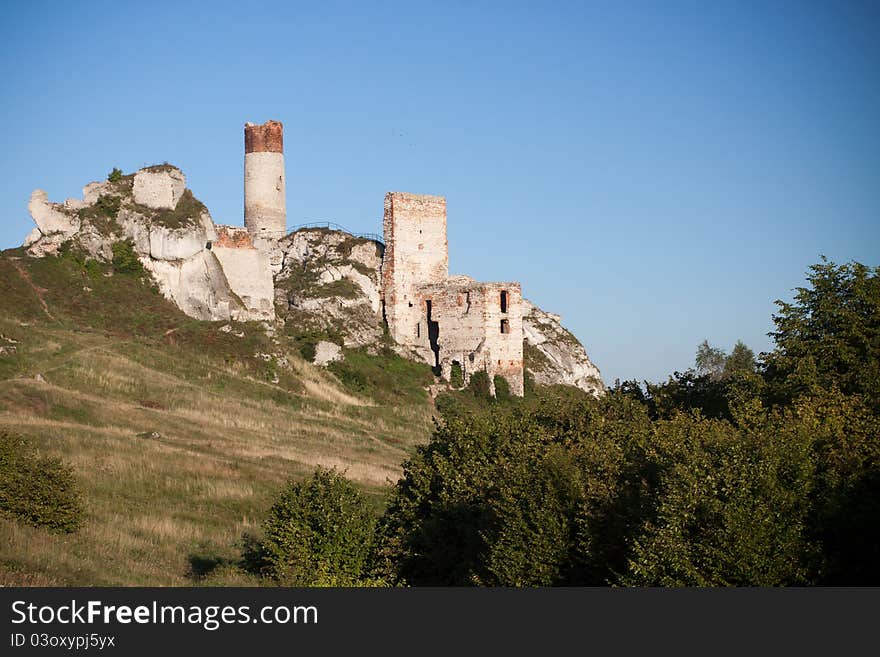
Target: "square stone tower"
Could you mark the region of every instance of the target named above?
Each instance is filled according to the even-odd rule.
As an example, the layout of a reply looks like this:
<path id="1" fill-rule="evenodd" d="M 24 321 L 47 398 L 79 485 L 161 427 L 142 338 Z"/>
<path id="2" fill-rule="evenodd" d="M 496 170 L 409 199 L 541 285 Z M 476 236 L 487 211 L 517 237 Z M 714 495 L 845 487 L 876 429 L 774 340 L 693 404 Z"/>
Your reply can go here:
<path id="1" fill-rule="evenodd" d="M 386 245 L 382 266 L 383 304 L 389 331 L 396 342 L 414 352 L 449 382 L 455 368 L 460 369 L 464 385 L 478 370 L 489 374 L 491 392 L 495 393 L 494 376 L 502 376 L 508 383 L 512 394 L 521 396 L 523 392 L 523 341 L 521 288 L 517 282 L 492 283 L 478 282 L 466 276 L 449 277 L 445 198 L 394 192 L 386 194 L 384 210 L 384 234 Z"/>
<path id="2" fill-rule="evenodd" d="M 383 259 L 382 276 L 385 317 L 392 337 L 400 344 L 410 346 L 426 344 L 417 334 L 418 323 L 423 309 L 419 307 L 418 287 L 422 285 L 444 282 L 448 275 L 448 246 L 446 230 L 446 201 L 445 197 L 394 192 L 390 192 L 385 195 L 383 228 L 386 245 Z"/>

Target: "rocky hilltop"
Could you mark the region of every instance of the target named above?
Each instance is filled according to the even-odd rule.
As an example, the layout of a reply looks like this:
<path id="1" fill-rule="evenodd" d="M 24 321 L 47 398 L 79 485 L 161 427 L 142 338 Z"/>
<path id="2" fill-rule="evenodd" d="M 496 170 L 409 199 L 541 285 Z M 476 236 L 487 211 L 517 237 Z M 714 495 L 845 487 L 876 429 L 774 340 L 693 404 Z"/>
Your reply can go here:
<path id="1" fill-rule="evenodd" d="M 53 255 L 63 248 L 75 249 L 99 261 L 111 261 L 119 244 L 128 244 L 165 296 L 192 318 L 214 321 L 271 320 L 294 329 L 314 348 L 309 353 L 319 365 L 343 358 L 342 347 L 375 351 L 388 341 L 382 311 L 382 243 L 329 228 L 304 228 L 277 240 L 254 239 L 243 228 L 216 225 L 207 209 L 186 186 L 185 175 L 177 168 L 166 164 L 145 168 L 126 176 L 117 171 L 106 181 L 89 183 L 83 190 L 82 199 L 69 199 L 62 203 L 51 203 L 43 190 L 33 191 L 28 208 L 36 226 L 23 243 L 32 258 Z M 600 372 L 590 360 L 582 344 L 561 325 L 561 316 L 548 313 L 523 299 L 524 367 L 537 385 L 568 384 L 599 395 L 604 388 Z M 403 356 L 411 355 L 402 347 L 391 344 Z"/>
<path id="2" fill-rule="evenodd" d="M 129 241 L 144 267 L 154 276 L 162 293 L 188 315 L 203 320 L 246 320 L 255 318 L 238 295 L 232 289 L 216 256 L 209 248 L 211 241 L 217 239 L 217 230 L 207 209 L 185 186 L 185 177 L 179 169 L 168 165 L 143 168 L 135 174 L 111 176 L 111 180 L 91 183 L 84 187 L 82 199 L 68 199 L 63 203 L 50 203 L 45 191 L 33 191 L 28 207 L 36 227 L 23 242 L 28 254 L 35 257 L 54 255 L 64 246 L 78 250 L 99 261 L 109 261 L 113 256 L 113 247 L 120 242 Z"/>

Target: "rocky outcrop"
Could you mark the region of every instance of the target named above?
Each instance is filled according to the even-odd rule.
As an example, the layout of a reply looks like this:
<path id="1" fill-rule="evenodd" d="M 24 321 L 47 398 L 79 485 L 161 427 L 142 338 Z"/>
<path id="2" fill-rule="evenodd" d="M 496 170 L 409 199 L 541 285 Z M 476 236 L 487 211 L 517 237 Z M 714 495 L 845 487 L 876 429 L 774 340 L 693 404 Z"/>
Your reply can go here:
<path id="1" fill-rule="evenodd" d="M 314 364 L 323 367 L 332 362 L 338 361 L 343 359 L 343 355 L 342 348 L 338 345 L 332 342 L 326 341 L 318 341 L 315 346 Z"/>
<path id="2" fill-rule="evenodd" d="M 165 164 L 111 180 L 86 184 L 82 199 L 69 199 L 62 204 L 50 202 L 45 192 L 36 189 L 28 206 L 36 226 L 23 243 L 31 257 L 53 255 L 67 242 L 90 257 L 104 261 L 112 260 L 114 243 L 129 239 L 143 266 L 152 275 L 163 294 L 189 316 L 204 320 L 281 320 L 290 326 L 289 335 L 302 336 L 315 347 L 314 363 L 324 366 L 343 357 L 342 346 L 376 351 L 388 343 L 382 309 L 382 243 L 325 228 L 303 229 L 277 240 L 250 233 L 246 228 L 215 225 L 207 209 L 186 188 L 183 172 Z M 523 356 L 525 368 L 538 385 L 568 384 L 597 395 L 605 389 L 600 374 L 579 341 L 560 324 L 560 317 L 541 310 L 522 299 Z M 424 359 L 404 346 L 391 344 L 400 355 L 417 360 Z"/>
<path id="3" fill-rule="evenodd" d="M 161 165 L 140 170 L 135 174 L 133 184 L 133 198 L 135 202 L 152 209 L 165 210 L 174 210 L 181 198 L 185 189 L 185 178 L 180 170 L 168 165 Z"/>
<path id="4" fill-rule="evenodd" d="M 184 312 L 191 317 L 208 320 L 249 319 L 242 302 L 231 290 L 222 267 L 214 254 L 207 250 L 203 250 L 189 258 L 182 260 L 168 260 L 148 258 L 141 258 L 146 269 L 152 273 L 159 286 L 160 290 Z"/>
<path id="5" fill-rule="evenodd" d="M 206 320 L 230 320 L 273 319 L 271 274 L 267 274 L 270 291 L 260 309 L 249 307 L 235 292 L 221 263 L 209 247 L 217 232 L 208 210 L 185 188 L 185 176 L 180 170 L 168 164 L 140 170 L 134 174 L 107 181 L 89 183 L 83 190 L 83 199 L 68 199 L 64 204 L 50 203 L 45 192 L 38 190 L 33 193 L 28 209 L 38 227 L 25 240 L 29 255 L 39 257 L 55 254 L 63 243 L 69 242 L 90 257 L 105 261 L 112 259 L 114 243 L 129 239 L 145 269 L 152 274 L 163 294 L 191 317 Z"/>
<path id="6" fill-rule="evenodd" d="M 80 220 L 76 213 L 69 208 L 62 204 L 49 202 L 47 192 L 37 189 L 32 193 L 28 206 L 28 210 L 36 225 L 35 229 L 26 237 L 23 245 L 28 248 L 31 255 L 38 257 L 55 254 L 60 246 L 80 230 Z"/>
<path id="7" fill-rule="evenodd" d="M 278 243 L 284 256 L 281 269 L 275 278 L 276 305 L 280 315 L 287 321 L 294 322 L 300 332 L 313 332 L 331 336 L 347 347 L 366 347 L 373 350 L 380 344 L 383 336 L 383 326 L 381 310 L 380 277 L 382 247 L 379 243 L 342 232 L 325 229 L 304 229 L 288 235 Z"/>
<path id="8" fill-rule="evenodd" d="M 530 373 L 535 383 L 541 385 L 564 384 L 575 386 L 598 396 L 604 392 L 604 386 L 599 369 L 591 362 L 583 346 L 572 333 L 561 326 L 561 316 L 543 311 L 527 300 L 523 298 L 524 368 Z"/>
<path id="9" fill-rule="evenodd" d="M 28 205 L 28 209 L 41 234 L 48 235 L 60 233 L 66 236 L 74 235 L 79 229 L 80 223 L 78 218 L 62 205 L 49 202 L 47 193 L 42 190 L 35 190 L 32 194 Z"/>

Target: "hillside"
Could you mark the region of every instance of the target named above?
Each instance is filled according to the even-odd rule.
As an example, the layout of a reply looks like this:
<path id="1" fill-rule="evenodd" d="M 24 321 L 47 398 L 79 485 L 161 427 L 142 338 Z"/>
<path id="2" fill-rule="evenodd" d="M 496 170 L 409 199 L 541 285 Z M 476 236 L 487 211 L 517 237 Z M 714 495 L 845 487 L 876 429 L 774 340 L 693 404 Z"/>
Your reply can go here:
<path id="1" fill-rule="evenodd" d="M 442 382 L 416 352 L 391 340 L 382 308 L 383 242 L 328 228 L 305 228 L 270 241 L 238 227 L 217 225 L 176 168 L 166 163 L 126 175 L 116 169 L 107 180 L 85 185 L 82 198 L 54 204 L 41 189 L 33 193 L 28 207 L 36 226 L 21 248 L 0 253 L 0 429 L 26 437 L 42 455 L 57 457 L 73 468 L 86 504 L 86 526 L 75 534 L 60 537 L 0 516 L 0 584 L 69 585 L 178 585 L 190 583 L 254 583 L 231 563 L 239 557 L 241 537 L 258 529 L 274 492 L 289 478 L 303 479 L 319 465 L 339 468 L 366 493 L 378 513 L 416 445 L 428 441 L 438 407 L 448 411 L 491 403 L 466 392 L 461 376 Z M 524 301 L 523 366 L 530 386 L 564 384 L 596 396 L 604 390 L 600 375 L 578 340 L 560 324 L 561 318 Z"/>
<path id="2" fill-rule="evenodd" d="M 238 554 L 237 541 L 259 524 L 273 494 L 287 477 L 302 477 L 318 464 L 341 467 L 381 507 L 387 482 L 398 479 L 401 463 L 415 444 L 428 438 L 433 408 L 423 386 L 433 381 L 428 368 L 386 354 L 348 364 L 370 395 L 345 388 L 334 376 L 304 361 L 293 338 L 261 323 L 206 322 L 189 318 L 160 295 L 150 279 L 121 251 L 110 265 L 60 249 L 60 255 L 36 259 L 17 249 L 0 253 L 0 425 L 30 438 L 42 453 L 60 457 L 74 468 L 87 508 L 87 525 L 74 535 L 55 535 L 0 516 L 0 585 L 172 585 L 250 582 L 239 572 L 221 565 Z"/>

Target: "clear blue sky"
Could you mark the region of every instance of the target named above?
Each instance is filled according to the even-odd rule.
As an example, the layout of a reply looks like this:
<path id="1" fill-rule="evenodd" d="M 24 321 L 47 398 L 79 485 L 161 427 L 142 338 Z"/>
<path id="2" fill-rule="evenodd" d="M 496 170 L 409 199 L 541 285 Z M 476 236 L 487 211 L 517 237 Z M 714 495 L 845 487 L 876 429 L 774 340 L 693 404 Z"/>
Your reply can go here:
<path id="1" fill-rule="evenodd" d="M 758 351 L 768 348 L 774 298 L 788 298 L 821 253 L 836 261 L 880 262 L 880 3 L 870 2 L 394 3 L 116 2 L 21 2 L 5 6 L 1 25 L 3 150 L 0 166 L 0 248 L 16 247 L 32 226 L 26 207 L 31 190 L 43 187 L 55 201 L 81 194 L 81 187 L 118 166 L 127 172 L 163 160 L 179 165 L 218 223 L 242 223 L 243 123 L 277 119 L 285 123 L 288 225 L 329 218 L 358 231 L 377 231 L 386 190 L 446 195 L 451 270 L 486 280 L 520 280 L 525 296 L 547 310 L 561 313 L 610 383 L 617 377 L 657 380 L 691 365 L 696 345 L 705 338 L 728 349 L 740 338 Z"/>

